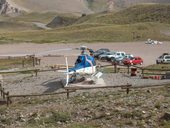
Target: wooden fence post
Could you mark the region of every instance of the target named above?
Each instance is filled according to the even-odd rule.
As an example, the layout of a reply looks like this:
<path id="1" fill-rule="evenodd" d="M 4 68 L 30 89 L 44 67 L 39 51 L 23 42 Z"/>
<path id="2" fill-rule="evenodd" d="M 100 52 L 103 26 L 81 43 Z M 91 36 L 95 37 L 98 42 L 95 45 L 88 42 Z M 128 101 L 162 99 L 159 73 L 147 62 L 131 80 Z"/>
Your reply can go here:
<path id="1" fill-rule="evenodd" d="M 1 98 L 2 96 L 2 86 L 0 82 L 0 86 Z"/>
<path id="2" fill-rule="evenodd" d="M 6 93 L 6 96 L 7 108 L 11 102 L 10 101 L 9 92 Z"/>
<path id="3" fill-rule="evenodd" d="M 25 60 L 23 58 L 22 63 L 22 68 L 26 67 L 25 66 Z"/>
<path id="4" fill-rule="evenodd" d="M 4 87 L 3 89 L 2 87 L 2 96 L 4 100 L 5 98 Z"/>
<path id="5" fill-rule="evenodd" d="M 35 70 L 35 74 L 37 78 L 38 72 L 38 70 Z"/>
<path id="6" fill-rule="evenodd" d="M 32 58 L 32 64 L 34 68 L 35 66 L 35 55 L 33 55 Z"/>
<path id="7" fill-rule="evenodd" d="M 118 64 L 114 63 L 114 73 L 117 73 L 117 65 Z"/>
<path id="8" fill-rule="evenodd" d="M 67 89 L 67 99 L 69 99 L 69 89 Z"/>
<path id="9" fill-rule="evenodd" d="M 130 88 L 129 90 L 129 86 L 128 88 L 127 86 L 126 93 L 129 94 Z"/>
<path id="10" fill-rule="evenodd" d="M 142 67 L 142 79 L 144 76 L 144 69 Z"/>
<path id="11" fill-rule="evenodd" d="M 128 69 L 128 74 L 130 74 L 130 67 L 131 66 L 127 65 Z"/>

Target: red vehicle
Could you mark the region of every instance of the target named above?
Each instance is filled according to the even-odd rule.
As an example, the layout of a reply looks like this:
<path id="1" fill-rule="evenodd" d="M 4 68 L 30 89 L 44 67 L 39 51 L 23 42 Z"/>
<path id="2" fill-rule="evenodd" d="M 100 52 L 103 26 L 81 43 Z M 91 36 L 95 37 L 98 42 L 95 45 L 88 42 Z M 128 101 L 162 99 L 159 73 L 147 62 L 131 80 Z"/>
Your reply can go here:
<path id="1" fill-rule="evenodd" d="M 139 65 L 137 64 L 142 65 L 143 63 L 143 59 L 140 57 L 130 57 L 132 58 L 125 59 L 123 60 L 123 64 L 126 65 Z"/>

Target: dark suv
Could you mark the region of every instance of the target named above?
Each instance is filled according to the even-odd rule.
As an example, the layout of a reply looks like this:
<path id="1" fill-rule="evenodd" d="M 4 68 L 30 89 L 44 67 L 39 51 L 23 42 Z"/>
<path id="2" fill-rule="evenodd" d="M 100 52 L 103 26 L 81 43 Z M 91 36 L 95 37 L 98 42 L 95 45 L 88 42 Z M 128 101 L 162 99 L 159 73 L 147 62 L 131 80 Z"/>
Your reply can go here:
<path id="1" fill-rule="evenodd" d="M 110 52 L 110 50 L 106 48 L 102 48 L 94 52 L 94 57 L 98 59 L 99 55 L 104 54 L 102 53 Z"/>

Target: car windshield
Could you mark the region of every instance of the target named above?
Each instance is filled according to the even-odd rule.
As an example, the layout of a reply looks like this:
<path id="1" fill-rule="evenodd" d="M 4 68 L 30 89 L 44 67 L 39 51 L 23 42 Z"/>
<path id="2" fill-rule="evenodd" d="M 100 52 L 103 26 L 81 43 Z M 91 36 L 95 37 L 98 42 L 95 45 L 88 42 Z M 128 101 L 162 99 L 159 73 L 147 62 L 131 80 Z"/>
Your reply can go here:
<path id="1" fill-rule="evenodd" d="M 170 59 L 170 56 L 165 56 L 165 59 Z"/>
<path id="2" fill-rule="evenodd" d="M 108 55 L 110 53 L 104 53 L 101 55 Z"/>

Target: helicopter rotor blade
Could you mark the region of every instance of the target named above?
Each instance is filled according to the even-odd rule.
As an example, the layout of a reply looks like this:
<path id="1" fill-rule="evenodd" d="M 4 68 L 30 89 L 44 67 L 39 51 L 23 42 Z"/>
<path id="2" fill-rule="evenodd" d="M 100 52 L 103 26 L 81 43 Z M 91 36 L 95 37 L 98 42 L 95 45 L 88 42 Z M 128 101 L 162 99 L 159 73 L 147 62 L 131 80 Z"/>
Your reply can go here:
<path id="1" fill-rule="evenodd" d="M 69 71 L 68 66 L 68 62 L 67 57 L 65 57 L 66 63 L 67 74 L 66 79 L 66 85 L 64 86 L 67 86 L 69 82 L 69 72 L 68 74 Z"/>
<path id="2" fill-rule="evenodd" d="M 74 49 L 71 48 L 67 48 L 63 49 L 58 49 L 50 50 L 42 52 L 40 52 L 34 55 L 37 57 L 46 55 L 57 52 L 66 51 L 70 51 Z"/>

